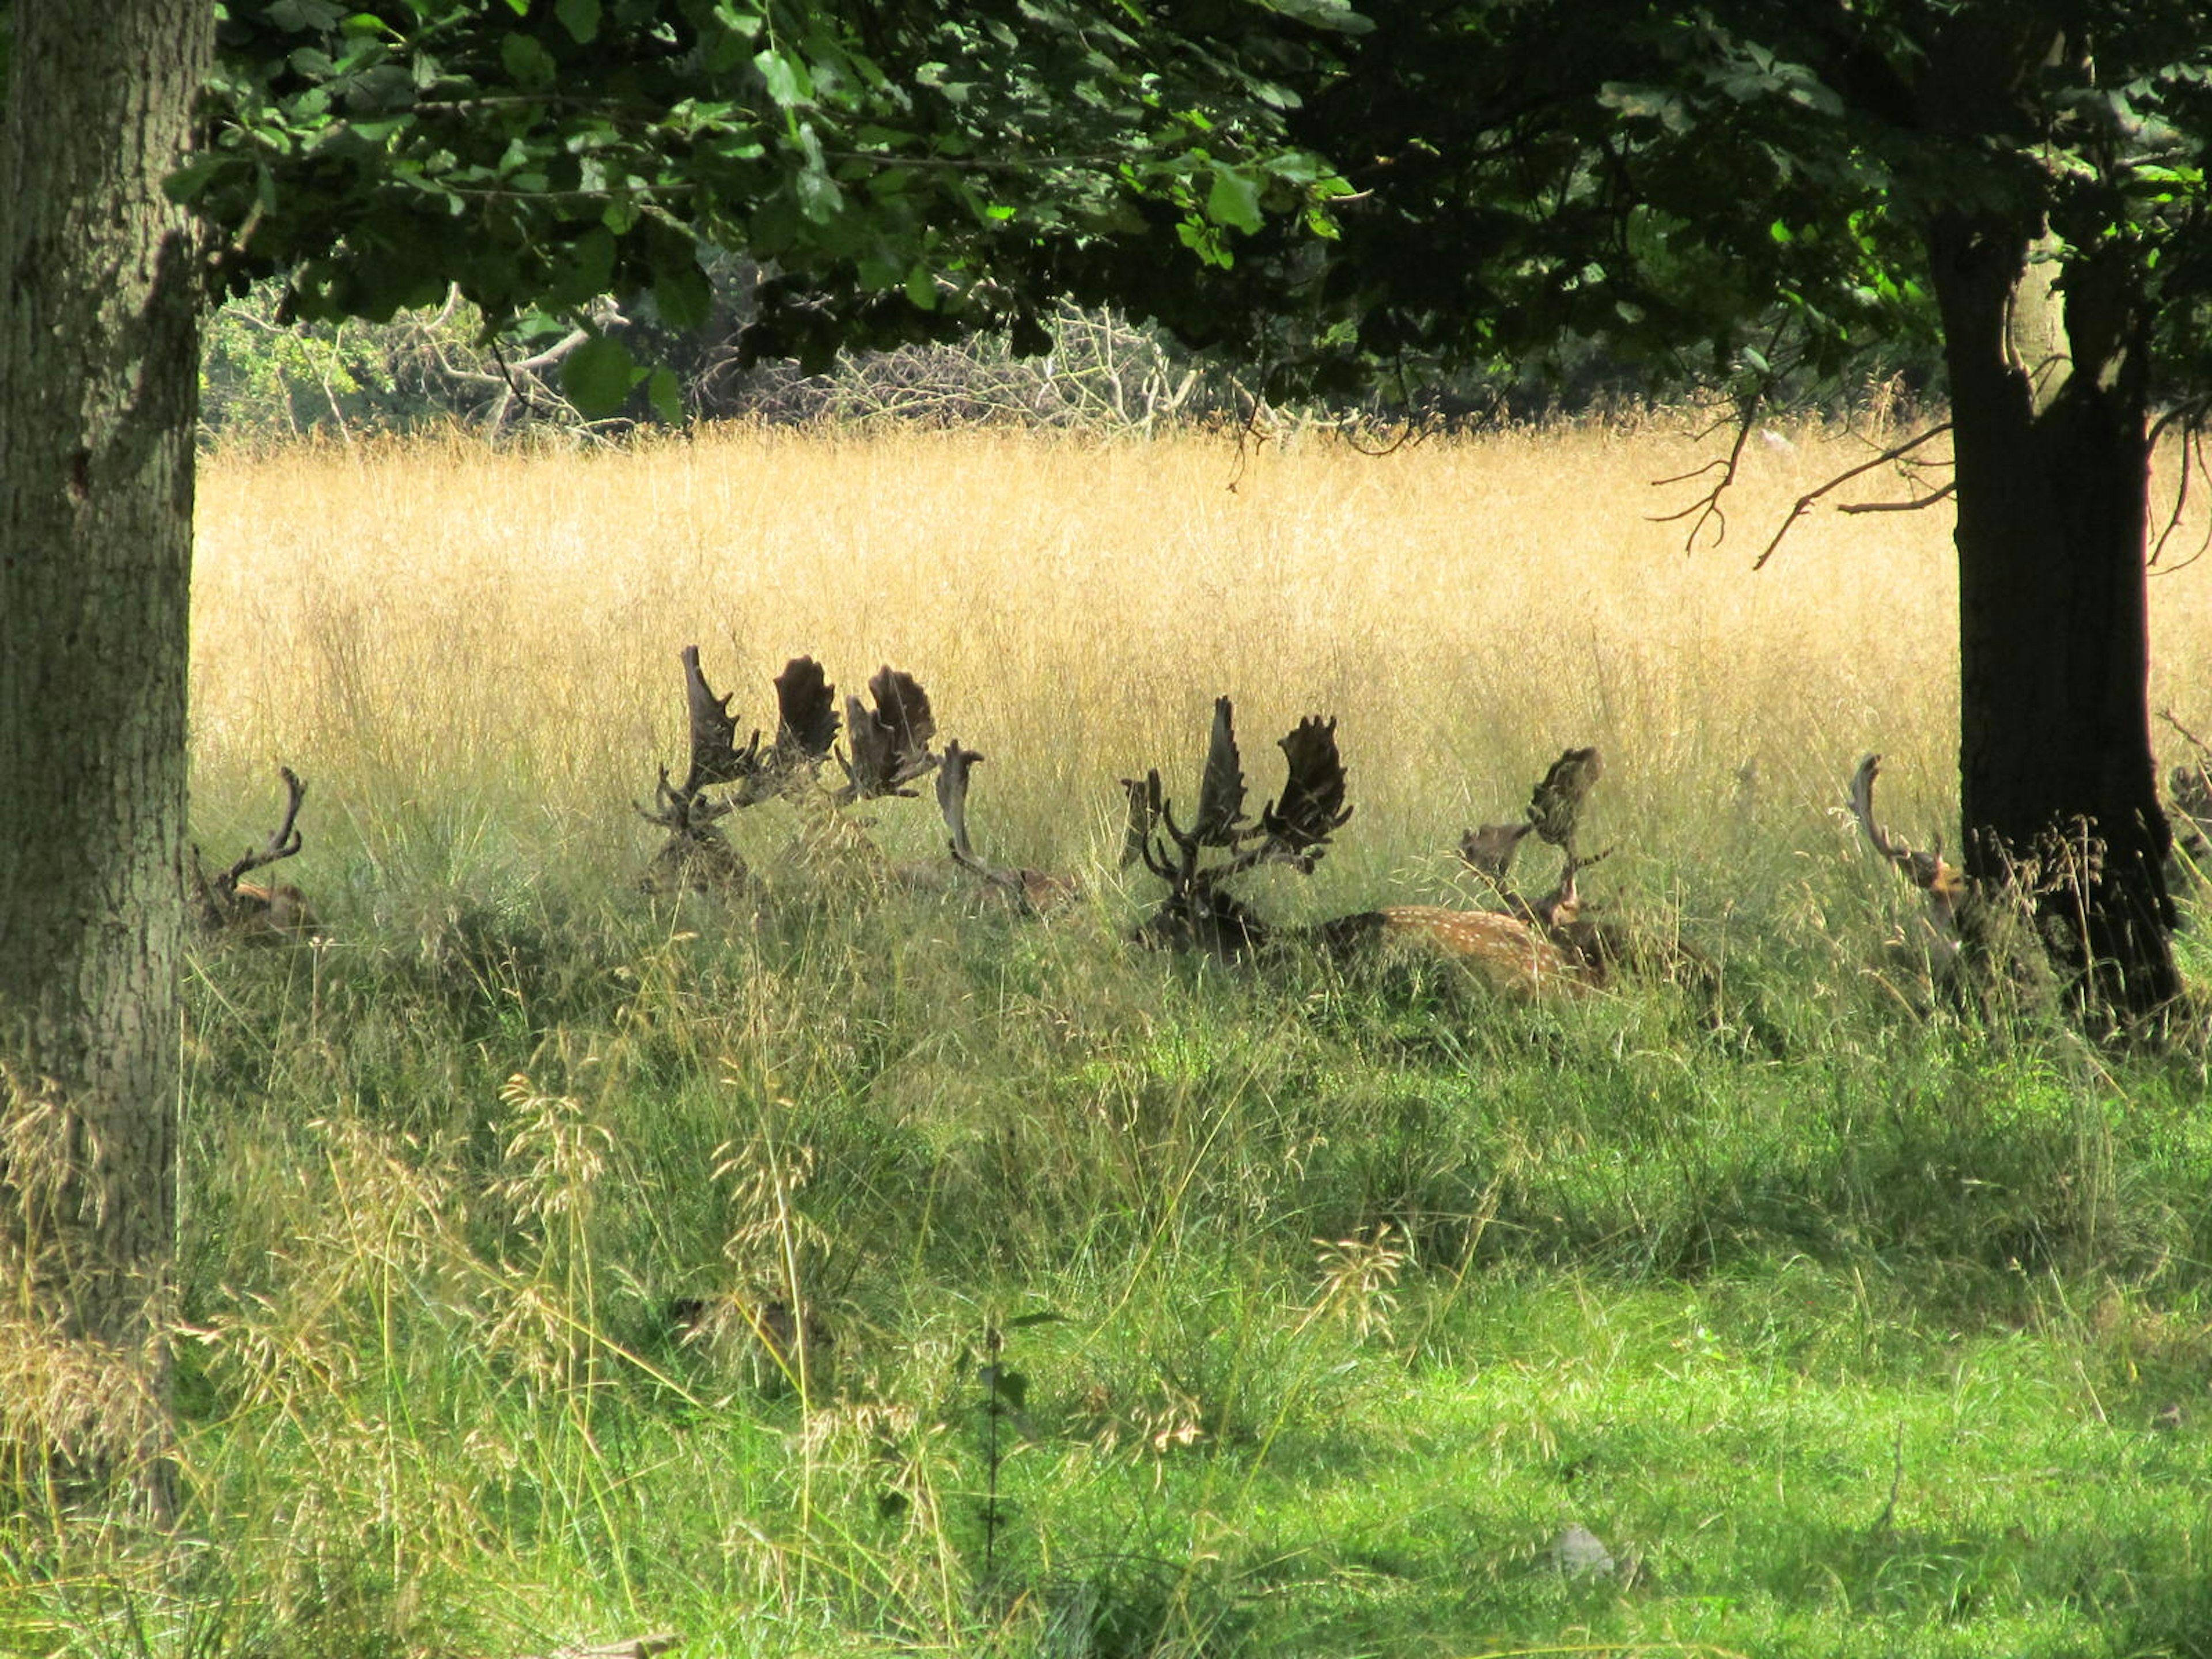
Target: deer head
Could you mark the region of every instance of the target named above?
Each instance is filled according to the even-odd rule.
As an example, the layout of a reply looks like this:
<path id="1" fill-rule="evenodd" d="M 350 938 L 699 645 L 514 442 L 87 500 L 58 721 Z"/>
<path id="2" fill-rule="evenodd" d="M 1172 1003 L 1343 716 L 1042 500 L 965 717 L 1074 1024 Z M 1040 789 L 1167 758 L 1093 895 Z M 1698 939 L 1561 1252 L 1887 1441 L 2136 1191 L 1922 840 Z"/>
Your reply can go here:
<path id="1" fill-rule="evenodd" d="M 1971 896 L 1971 888 L 1964 872 L 1943 860 L 1939 851 L 1918 851 L 1887 831 L 1875 817 L 1872 792 L 1880 770 L 1880 754 L 1869 753 L 1860 761 L 1847 791 L 1850 810 L 1869 844 L 1881 857 L 1895 866 L 1926 897 L 1925 922 L 1935 940 L 1952 954 L 1959 950 L 1961 913 Z"/>
<path id="2" fill-rule="evenodd" d="M 1325 854 L 1330 838 L 1352 815 L 1344 803 L 1346 779 L 1335 738 L 1335 721 L 1309 715 L 1279 741 L 1288 770 L 1283 790 L 1253 824 L 1243 810 L 1246 789 L 1229 697 L 1217 699 L 1195 817 L 1188 829 L 1178 821 L 1155 769 L 1142 781 L 1123 780 L 1131 806 L 1127 846 L 1169 890 L 1145 932 L 1146 938 L 1194 945 L 1224 956 L 1235 957 L 1263 942 L 1268 931 L 1229 890 L 1229 883 L 1262 864 L 1285 864 L 1310 873 Z"/>
<path id="3" fill-rule="evenodd" d="M 211 878 L 204 873 L 198 845 L 191 848 L 190 872 L 200 922 L 208 931 L 267 942 L 319 935 L 320 927 L 301 890 L 289 884 L 243 882 L 245 875 L 298 854 L 303 842 L 295 823 L 305 796 L 305 785 L 290 768 L 279 768 L 288 794 L 280 824 L 264 843 Z"/>
<path id="4" fill-rule="evenodd" d="M 989 889 L 1002 894 L 1029 913 L 1041 915 L 1066 904 L 1078 896 L 1079 886 L 1072 878 L 1030 869 L 1004 870 L 990 866 L 973 852 L 967 825 L 966 807 L 970 771 L 984 757 L 951 739 L 940 757 L 935 790 L 950 838 L 949 850 L 954 864 L 980 877 Z"/>

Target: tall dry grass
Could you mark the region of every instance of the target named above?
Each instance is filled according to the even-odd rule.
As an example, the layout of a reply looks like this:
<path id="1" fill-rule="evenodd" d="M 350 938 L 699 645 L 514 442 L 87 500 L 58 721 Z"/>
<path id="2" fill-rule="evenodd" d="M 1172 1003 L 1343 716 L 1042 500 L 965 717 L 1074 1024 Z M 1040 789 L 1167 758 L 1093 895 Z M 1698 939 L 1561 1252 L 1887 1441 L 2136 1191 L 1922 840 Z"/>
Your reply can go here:
<path id="1" fill-rule="evenodd" d="M 681 758 L 680 645 L 696 641 L 744 720 L 773 720 L 767 679 L 789 653 L 812 653 L 848 688 L 887 659 L 922 678 L 949 732 L 991 757 L 976 801 L 984 838 L 1030 862 L 1097 860 L 1112 842 L 1116 777 L 1152 763 L 1192 772 L 1211 697 L 1234 695 L 1255 791 L 1273 784 L 1272 736 L 1309 709 L 1337 714 L 1361 817 L 1326 878 L 1346 887 L 1443 880 L 1460 826 L 1510 809 L 1559 747 L 1595 741 L 1610 757 L 1603 833 L 1671 867 L 1698 865 L 1747 823 L 1784 846 L 1819 841 L 1855 756 L 1872 747 L 1892 755 L 1887 805 L 1922 835 L 1946 822 L 1955 717 L 1954 580 L 1948 511 L 1803 518 L 1764 572 L 1749 566 L 1798 497 L 1871 453 L 1863 439 L 1815 428 L 1750 446 L 1718 544 L 1653 516 L 1691 504 L 1704 483 L 1653 486 L 1719 456 L 1724 439 L 1647 422 L 1416 445 L 1380 459 L 1318 440 L 1240 453 L 1225 439 L 1103 444 L 993 434 L 823 437 L 738 429 L 620 454 L 494 453 L 457 441 L 218 457 L 204 470 L 196 591 L 193 706 L 204 797 L 247 813 L 280 757 L 311 777 L 310 834 L 350 821 L 374 856 L 381 825 L 404 811 L 446 815 L 462 841 L 496 817 L 532 857 L 629 860 L 647 837 L 624 804 L 648 795 L 655 762 Z M 2212 558 L 2154 580 L 2154 700 L 2212 726 Z M 1899 496 L 1898 479 L 1875 473 L 1832 501 Z M 888 832 L 935 846 L 921 810 Z M 2201 505 L 2168 563 L 2204 533 Z"/>

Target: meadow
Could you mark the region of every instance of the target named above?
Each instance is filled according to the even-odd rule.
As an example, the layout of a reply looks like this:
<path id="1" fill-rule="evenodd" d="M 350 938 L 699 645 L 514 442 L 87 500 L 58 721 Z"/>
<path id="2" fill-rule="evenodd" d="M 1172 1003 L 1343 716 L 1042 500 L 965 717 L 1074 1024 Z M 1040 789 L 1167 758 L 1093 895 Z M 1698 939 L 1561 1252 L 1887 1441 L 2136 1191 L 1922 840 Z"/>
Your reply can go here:
<path id="1" fill-rule="evenodd" d="M 1855 837 L 1843 787 L 1860 753 L 1884 753 L 1883 816 L 1920 845 L 1953 824 L 1955 649 L 1948 513 L 1806 515 L 1761 572 L 1749 567 L 1800 496 L 1869 453 L 1857 438 L 1810 426 L 1750 447 L 1719 544 L 1665 521 L 1723 442 L 1656 417 L 1427 443 L 1377 458 L 1311 434 L 1278 443 L 728 432 L 610 453 L 496 453 L 439 441 L 216 455 L 203 470 L 194 653 L 195 838 L 219 865 L 273 827 L 280 763 L 307 779 L 304 853 L 270 872 L 308 890 L 328 931 L 312 945 L 202 945 L 189 966 L 183 1189 L 185 1542 L 24 1499 L 0 1519 L 0 1650 L 53 1656 L 519 1656 L 667 1630 L 679 1655 L 2177 1655 L 2212 1653 L 2212 1128 L 2202 1034 L 2158 1054 L 2100 1049 L 2038 1001 L 1963 1016 L 1912 958 L 1913 894 Z M 1267 872 L 1254 902 L 1288 920 L 1397 902 L 1481 902 L 1453 850 L 1462 829 L 1514 816 L 1563 747 L 1601 748 L 1587 895 L 1698 948 L 1716 980 L 1519 1002 L 1422 960 L 1233 967 L 1136 946 L 1150 878 L 1119 866 L 1123 778 L 1152 766 L 1194 792 L 1213 697 L 1233 696 L 1255 805 L 1281 778 L 1273 738 L 1309 712 L 1336 716 L 1357 812 L 1313 876 Z M 759 882 L 741 896 L 640 890 L 658 835 L 633 809 L 685 752 L 678 648 L 692 643 L 744 727 L 773 723 L 769 676 L 805 652 L 850 690 L 889 661 L 927 684 L 943 732 L 980 750 L 972 829 L 991 857 L 1079 876 L 1085 901 L 1041 922 L 956 883 L 909 889 L 881 872 L 946 862 L 931 801 L 869 802 L 867 858 L 824 865 L 782 801 L 727 821 Z M 2154 706 L 2212 731 L 2212 568 L 2199 505 L 2154 576 Z M 2197 984 L 2212 972 L 2201 926 L 2181 945 Z"/>

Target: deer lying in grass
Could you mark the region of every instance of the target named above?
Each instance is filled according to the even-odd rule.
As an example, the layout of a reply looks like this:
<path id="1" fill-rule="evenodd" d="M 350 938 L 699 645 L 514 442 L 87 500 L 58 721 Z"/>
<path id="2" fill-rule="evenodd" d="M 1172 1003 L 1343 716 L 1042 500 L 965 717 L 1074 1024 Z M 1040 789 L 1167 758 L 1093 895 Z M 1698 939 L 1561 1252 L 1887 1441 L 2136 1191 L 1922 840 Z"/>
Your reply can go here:
<path id="1" fill-rule="evenodd" d="M 643 879 L 647 890 L 736 890 L 750 884 L 750 872 L 719 823 L 733 810 L 775 798 L 817 769 L 830 751 L 838 727 L 833 693 L 819 665 L 805 656 L 792 659 L 774 681 L 780 708 L 775 741 L 764 751 L 757 728 L 742 749 L 735 744 L 736 722 L 730 712 L 731 696 L 714 693 L 700 665 L 698 647 L 692 644 L 680 653 L 685 678 L 690 745 L 690 763 L 682 784 L 673 783 L 666 766 L 659 769 L 656 807 L 636 809 L 644 818 L 669 832 Z M 719 798 L 708 792 L 727 787 L 731 793 Z"/>
<path id="2" fill-rule="evenodd" d="M 1602 758 L 1595 747 L 1565 750 L 1534 788 L 1526 817 L 1517 822 L 1486 825 L 1465 833 L 1458 848 L 1463 861 L 1486 882 L 1505 903 L 1508 912 L 1558 945 L 1583 975 L 1598 981 L 1639 953 L 1624 932 L 1589 916 L 1578 887 L 1579 874 L 1609 856 L 1611 849 L 1584 856 L 1577 847 L 1580 815 L 1590 792 L 1603 774 Z M 1546 896 L 1532 902 L 1508 884 L 1510 869 L 1524 840 L 1531 834 L 1562 854 L 1561 872 Z"/>
<path id="3" fill-rule="evenodd" d="M 1167 895 L 1139 933 L 1156 943 L 1197 948 L 1230 959 L 1276 949 L 1307 946 L 1343 957 L 1392 940 L 1430 950 L 1468 966 L 1495 988 L 1525 995 L 1582 984 L 1573 960 L 1526 921 L 1506 914 L 1420 906 L 1392 907 L 1343 916 L 1310 928 L 1276 928 L 1259 920 L 1230 889 L 1238 877 L 1266 865 L 1283 865 L 1310 873 L 1326 853 L 1331 836 L 1352 816 L 1333 721 L 1308 716 L 1279 741 L 1288 768 L 1284 789 L 1253 823 L 1243 811 L 1246 790 L 1229 698 L 1218 698 L 1196 815 L 1188 828 L 1178 821 L 1155 769 L 1142 780 L 1124 780 L 1131 809 L 1124 862 L 1138 861 L 1167 884 Z"/>
<path id="4" fill-rule="evenodd" d="M 2212 879 L 2212 747 L 2167 711 L 2160 711 L 2160 716 L 2191 747 L 2193 757 L 2176 766 L 2168 776 L 2174 845 L 2167 872 L 2169 887 L 2178 891 L 2192 874 L 2200 880 Z"/>
<path id="5" fill-rule="evenodd" d="M 669 831 L 644 880 L 647 890 L 742 889 L 751 882 L 751 873 L 719 824 L 731 811 L 781 798 L 823 811 L 808 823 L 805 843 L 809 857 L 866 846 L 866 836 L 833 810 L 862 799 L 916 794 L 910 786 L 938 764 L 928 746 L 935 727 L 926 692 L 912 677 L 884 665 L 868 683 L 872 708 L 854 696 L 845 700 L 850 757 L 836 750 L 840 725 L 834 688 L 818 663 L 805 656 L 791 659 L 775 680 L 779 716 L 775 741 L 764 749 L 757 728 L 740 749 L 728 696 L 715 694 L 702 673 L 696 645 L 683 649 L 690 732 L 690 764 L 680 785 L 661 767 L 655 808 L 637 807 L 645 819 Z M 844 785 L 831 791 L 818 787 L 819 769 L 833 755 L 845 776 Z"/>
<path id="6" fill-rule="evenodd" d="M 985 757 L 951 739 L 942 753 L 936 786 L 938 799 L 949 836 L 949 852 L 955 865 L 980 877 L 988 890 L 1003 896 L 1028 914 L 1042 915 L 1067 905 L 1080 895 L 1080 884 L 1072 878 L 1027 868 L 1001 869 L 989 865 L 973 852 L 967 825 L 966 807 L 970 770 Z"/>
<path id="7" fill-rule="evenodd" d="M 1864 836 L 1879 856 L 1895 866 L 1923 896 L 1924 908 L 1920 919 L 1920 944 L 1941 971 L 1947 971 L 1957 962 L 1962 949 L 1962 922 L 1973 896 L 1964 871 L 1943 860 L 1939 851 L 1918 851 L 1887 831 L 1875 817 L 1872 793 L 1880 769 L 1880 754 L 1869 753 L 1861 759 L 1850 781 L 1848 794 L 1850 808 Z"/>
<path id="8" fill-rule="evenodd" d="M 305 785 L 288 766 L 279 769 L 287 789 L 287 801 L 280 824 L 264 843 L 211 879 L 205 873 L 197 844 L 191 848 L 190 872 L 197 921 L 205 932 L 251 942 L 271 943 L 315 937 L 321 927 L 300 889 L 286 884 L 243 882 L 246 874 L 298 854 L 303 843 L 295 822 L 305 795 Z"/>

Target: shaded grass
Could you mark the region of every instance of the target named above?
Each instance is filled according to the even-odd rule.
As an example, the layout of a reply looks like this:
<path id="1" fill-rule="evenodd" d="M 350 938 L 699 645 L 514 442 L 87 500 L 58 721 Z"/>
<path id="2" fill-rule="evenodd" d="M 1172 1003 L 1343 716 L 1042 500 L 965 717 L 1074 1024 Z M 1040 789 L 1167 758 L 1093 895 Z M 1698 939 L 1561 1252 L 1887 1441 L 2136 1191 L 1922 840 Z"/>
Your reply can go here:
<path id="1" fill-rule="evenodd" d="M 191 1477 L 212 1554 L 155 1592 L 112 1561 L 62 1595 L 25 1553 L 17 1605 L 67 1611 L 30 1651 L 131 1652 L 119 1584 L 205 1634 L 147 1640 L 153 1651 L 373 1653 L 538 1651 L 555 1638 L 672 1626 L 699 1651 L 1478 1652 L 1565 1644 L 1644 1650 L 1982 1653 L 2187 1651 L 2202 1600 L 2204 1133 L 2185 1060 L 2113 1065 L 2060 1033 L 1901 1022 L 1877 992 L 1826 1012 L 1818 1047 L 1757 1048 L 1665 987 L 1533 1010 L 1411 968 L 1347 979 L 1316 965 L 1274 981 L 1133 950 L 1102 921 L 1038 928 L 930 895 L 736 911 L 576 895 L 539 882 L 408 938 L 204 957 L 196 975 L 185 1231 Z M 834 1366 L 804 1400 L 744 1359 L 678 1340 L 668 1300 L 778 1282 L 789 1251 L 836 1334 Z M 1570 1522 L 1592 1528 L 1632 1571 L 1604 1580 L 1562 1577 L 1547 1552 Z M 1396 1278 L 1332 1291 L 1332 1241 L 1398 1251 Z M 1016 1406 L 983 1380 L 994 1363 L 1022 1378 Z"/>

